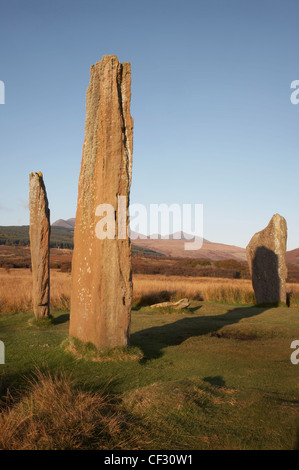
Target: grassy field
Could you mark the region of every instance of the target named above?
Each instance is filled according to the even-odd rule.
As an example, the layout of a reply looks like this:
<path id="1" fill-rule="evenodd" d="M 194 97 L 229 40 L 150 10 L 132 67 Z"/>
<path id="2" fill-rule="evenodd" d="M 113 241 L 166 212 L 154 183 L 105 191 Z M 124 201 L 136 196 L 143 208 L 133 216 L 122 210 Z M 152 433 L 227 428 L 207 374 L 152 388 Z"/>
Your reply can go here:
<path id="1" fill-rule="evenodd" d="M 0 316 L 0 338 L 6 345 L 6 364 L 0 366 L 1 378 L 2 412 L 0 419 L 0 448 L 16 448 L 181 449 L 293 449 L 299 446 L 299 367 L 290 363 L 290 343 L 299 337 L 299 308 L 282 308 L 272 309 L 226 305 L 193 301 L 190 309 L 182 313 L 165 314 L 143 307 L 132 312 L 131 354 L 120 360 L 120 354 L 99 356 L 72 354 L 67 346 L 69 316 L 67 311 L 56 311 L 52 324 L 37 327 L 32 324 L 32 313 L 20 313 Z M 29 380 L 38 370 L 46 373 L 37 372 L 37 378 Z"/>
<path id="2" fill-rule="evenodd" d="M 53 321 L 38 325 L 34 324 L 31 308 L 31 278 L 29 270 L 0 271 L 0 338 L 6 346 L 6 365 L 0 365 L 0 449 L 272 449 L 299 449 L 299 367 L 290 363 L 291 342 L 299 338 L 299 307 L 259 308 L 249 304 L 253 302 L 250 284 L 247 280 L 234 280 L 135 275 L 134 280 L 134 308 L 132 314 L 131 346 L 128 352 L 119 350 L 98 355 L 91 346 L 84 347 L 68 340 L 70 274 L 55 271 L 51 273 Z M 182 312 L 154 309 L 147 306 L 155 301 L 186 296 L 193 299 L 190 307 Z M 297 293 L 298 285 L 292 283 L 291 288 Z"/>

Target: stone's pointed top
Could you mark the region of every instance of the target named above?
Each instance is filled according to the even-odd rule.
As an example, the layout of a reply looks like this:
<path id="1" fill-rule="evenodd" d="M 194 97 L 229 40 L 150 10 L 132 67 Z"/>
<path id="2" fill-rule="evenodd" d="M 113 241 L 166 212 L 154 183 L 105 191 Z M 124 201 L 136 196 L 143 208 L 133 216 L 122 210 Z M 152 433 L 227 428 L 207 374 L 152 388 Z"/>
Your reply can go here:
<path id="1" fill-rule="evenodd" d="M 287 226 L 286 219 L 282 216 L 279 214 L 277 213 L 273 215 L 268 225 L 269 226 L 274 225 L 277 237 L 278 236 L 283 236 L 283 234 L 287 232 Z"/>
<path id="2" fill-rule="evenodd" d="M 121 63 L 118 59 L 116 55 L 103 55 L 102 59 L 91 66 L 91 70 L 92 70 L 97 66 L 107 65 L 107 64 L 111 63 L 112 66 L 113 64 L 117 65 Z M 125 62 L 121 64 L 124 66 L 129 67 L 131 66 L 130 62 Z"/>
<path id="3" fill-rule="evenodd" d="M 40 172 L 31 172 L 29 176 L 29 181 L 30 187 L 34 188 L 35 187 L 37 191 L 37 188 L 41 188 L 44 192 L 46 196 L 46 191 L 45 184 L 43 178 L 43 173 L 39 171 Z"/>
<path id="4" fill-rule="evenodd" d="M 42 172 L 38 171 L 40 172 L 31 172 L 29 175 L 29 184 L 30 192 L 29 205 L 35 204 L 39 204 L 40 202 L 40 197 L 43 202 L 44 206 L 44 210 L 46 211 L 47 215 L 48 218 L 49 216 L 49 211 L 47 195 L 45 184 Z"/>
<path id="5" fill-rule="evenodd" d="M 119 63 L 118 59 L 116 55 L 104 55 L 101 60 L 97 62 L 91 66 L 91 69 L 98 65 L 109 62 L 117 61 L 115 62 Z"/>
<path id="6" fill-rule="evenodd" d="M 31 172 L 30 174 L 30 178 L 32 178 L 38 176 L 39 178 L 43 178 L 43 174 L 40 170 L 39 172 Z"/>
<path id="7" fill-rule="evenodd" d="M 282 216 L 277 213 L 272 216 L 266 228 L 256 233 L 251 239 L 256 238 L 262 236 L 266 230 L 274 230 L 276 237 L 284 237 L 284 234 L 288 233 L 287 232 L 287 224 L 286 219 Z"/>
<path id="8" fill-rule="evenodd" d="M 103 55 L 101 62 L 102 61 L 107 61 L 116 59 L 117 62 L 118 60 L 118 59 L 116 55 Z"/>

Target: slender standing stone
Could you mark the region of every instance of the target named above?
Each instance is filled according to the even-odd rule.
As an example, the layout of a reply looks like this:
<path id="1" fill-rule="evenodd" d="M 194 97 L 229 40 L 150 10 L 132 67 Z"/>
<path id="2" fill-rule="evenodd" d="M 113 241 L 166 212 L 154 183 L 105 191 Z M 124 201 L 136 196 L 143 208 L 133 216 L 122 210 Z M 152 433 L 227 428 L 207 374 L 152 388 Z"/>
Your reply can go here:
<path id="1" fill-rule="evenodd" d="M 285 258 L 286 253 L 287 231 L 287 227 L 286 220 L 278 214 L 274 214 L 267 227 L 253 236 L 246 249 L 247 257 L 252 278 L 252 283 L 256 298 L 257 304 L 270 303 L 286 302 L 286 286 L 287 270 Z"/>
<path id="2" fill-rule="evenodd" d="M 90 68 L 90 83 L 87 91 L 85 135 L 78 192 L 78 199 L 74 240 L 74 249 L 72 265 L 72 290 L 70 324 L 70 335 L 86 342 L 91 342 L 99 349 L 128 345 L 132 297 L 131 248 L 127 230 L 129 221 L 127 211 L 123 221 L 117 209 L 119 196 L 125 196 L 125 212 L 128 208 L 132 168 L 133 120 L 130 114 L 131 82 L 131 68 L 129 63 L 120 64 L 116 56 L 104 56 L 102 60 Z M 100 220 L 97 206 L 108 203 L 115 211 L 115 221 L 116 235 L 115 239 L 99 239 L 96 235 L 96 227 Z M 126 236 L 119 240 L 119 224 L 122 225 L 122 231 Z"/>
<path id="3" fill-rule="evenodd" d="M 50 213 L 47 196 L 42 174 L 41 172 L 32 172 L 29 177 L 29 198 L 30 220 L 30 240 L 31 258 L 33 282 L 33 301 L 34 313 L 37 320 L 49 316 L 50 294 L 49 259 L 50 233 Z"/>

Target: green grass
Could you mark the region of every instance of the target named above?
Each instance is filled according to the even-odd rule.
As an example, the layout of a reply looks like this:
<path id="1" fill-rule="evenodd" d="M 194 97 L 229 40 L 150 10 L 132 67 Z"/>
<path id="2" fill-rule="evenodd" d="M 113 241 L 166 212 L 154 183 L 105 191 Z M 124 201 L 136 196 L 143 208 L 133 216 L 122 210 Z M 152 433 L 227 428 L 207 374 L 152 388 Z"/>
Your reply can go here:
<path id="1" fill-rule="evenodd" d="M 94 392 L 105 387 L 111 397 L 138 423 L 138 432 L 148 435 L 142 448 L 160 449 L 293 449 L 299 446 L 299 367 L 290 363 L 290 343 L 299 337 L 299 308 L 236 307 L 214 303 L 193 302 L 186 313 L 173 312 L 166 315 L 144 307 L 132 313 L 131 348 L 128 353 L 128 360 L 120 360 L 121 350 L 101 354 L 100 360 L 94 360 L 97 355 L 92 346 L 85 347 L 76 342 L 75 353 L 68 348 L 68 312 L 53 312 L 53 321 L 37 327 L 30 322 L 33 314 L 25 313 L 0 316 L 0 339 L 6 344 L 6 364 L 0 367 L 3 395 L 7 385 L 12 393 L 26 386 L 26 378 L 34 372 L 35 368 L 46 369 L 54 374 L 58 371 L 64 371 L 83 390 Z"/>
<path id="2" fill-rule="evenodd" d="M 76 338 L 68 337 L 62 344 L 62 346 L 66 352 L 70 352 L 76 359 L 84 359 L 88 361 L 101 362 L 113 361 L 114 362 L 133 360 L 139 360 L 143 358 L 143 354 L 140 348 L 136 347 L 118 347 L 106 349 L 100 351 L 91 343 L 85 343 L 81 341 Z"/>

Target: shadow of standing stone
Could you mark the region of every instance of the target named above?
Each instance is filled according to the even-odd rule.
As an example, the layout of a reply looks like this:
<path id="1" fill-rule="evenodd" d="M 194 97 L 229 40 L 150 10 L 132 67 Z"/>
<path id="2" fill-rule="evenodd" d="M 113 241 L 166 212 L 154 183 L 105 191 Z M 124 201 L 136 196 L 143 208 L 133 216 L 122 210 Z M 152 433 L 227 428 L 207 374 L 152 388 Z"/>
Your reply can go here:
<path id="1" fill-rule="evenodd" d="M 257 304 L 273 304 L 281 302 L 286 303 L 286 284 L 287 270 L 285 258 L 286 251 L 287 231 L 287 227 L 286 220 L 278 214 L 275 214 L 265 229 L 257 233 L 253 236 L 246 249 L 247 258 L 252 278 L 252 283 L 255 294 Z"/>

